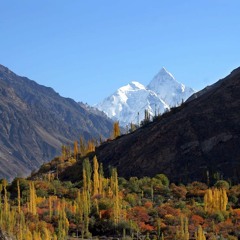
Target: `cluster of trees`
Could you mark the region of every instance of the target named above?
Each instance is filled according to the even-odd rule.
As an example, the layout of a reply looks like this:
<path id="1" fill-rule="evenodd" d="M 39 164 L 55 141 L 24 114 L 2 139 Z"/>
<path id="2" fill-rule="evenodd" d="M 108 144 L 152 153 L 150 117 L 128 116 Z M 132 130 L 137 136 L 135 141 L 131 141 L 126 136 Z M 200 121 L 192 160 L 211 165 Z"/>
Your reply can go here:
<path id="1" fill-rule="evenodd" d="M 205 183 L 196 182 L 190 183 L 186 186 L 182 185 L 170 184 L 168 178 L 163 174 L 159 174 L 152 178 L 147 177 L 141 178 L 132 177 L 128 180 L 118 176 L 116 169 L 112 168 L 110 178 L 104 176 L 103 168 L 95 156 L 91 161 L 85 157 L 82 166 L 82 177 L 76 182 L 62 182 L 58 180 L 56 172 L 40 172 L 31 179 L 15 179 L 10 185 L 3 179 L 0 185 L 0 225 L 2 230 L 20 240 L 27 239 L 46 239 L 68 239 L 70 235 L 79 238 L 88 238 L 92 236 L 119 236 L 126 239 L 143 237 L 149 239 L 179 239 L 185 240 L 194 239 L 198 240 L 211 239 L 236 239 L 239 234 L 240 222 L 240 212 L 238 198 L 240 194 L 240 185 L 230 187 L 226 181 L 218 181 L 214 187 L 208 187 Z M 70 161 L 77 155 L 75 151 L 65 162 Z"/>
<path id="2" fill-rule="evenodd" d="M 74 141 L 73 147 L 73 151 L 71 151 L 71 148 L 72 147 L 63 145 L 62 148 L 62 155 L 61 153 L 62 160 L 69 159 L 70 157 L 74 157 L 77 161 L 78 160 L 80 156 L 86 156 L 88 153 L 93 152 L 95 151 L 95 147 L 101 144 L 102 144 L 103 140 L 101 136 L 100 136 L 99 140 L 95 139 L 93 139 L 86 141 L 81 137 L 79 143 L 78 141 Z M 113 123 L 113 130 L 109 140 L 111 140 L 115 139 L 121 135 L 119 122 L 118 121 Z"/>
<path id="3" fill-rule="evenodd" d="M 127 125 L 124 132 L 128 134 L 129 133 L 133 132 L 140 127 L 142 127 L 148 125 L 148 124 L 164 117 L 170 114 L 173 114 L 179 111 L 183 108 L 183 99 L 180 105 L 178 106 L 171 107 L 170 109 L 165 109 L 165 112 L 161 114 L 158 109 L 158 113 L 156 107 L 155 110 L 154 116 L 151 115 L 148 109 L 145 109 L 144 112 L 144 117 L 140 122 L 139 117 L 139 111 L 138 113 L 137 120 L 138 118 L 137 123 L 135 123 L 131 122 L 131 123 Z M 119 122 L 114 122 L 113 133 L 111 137 L 111 139 L 114 139 L 122 134 L 120 132 Z"/>
<path id="4" fill-rule="evenodd" d="M 183 108 L 184 101 L 182 99 L 182 101 L 178 106 L 174 106 L 169 109 L 165 109 L 165 111 L 161 114 L 158 108 L 158 112 L 155 105 L 155 108 L 154 115 L 151 115 L 151 114 L 148 109 L 145 109 L 144 112 L 144 117 L 140 122 L 139 117 L 139 113 L 138 111 L 137 120 L 138 118 L 137 123 L 130 123 L 130 124 L 126 126 L 126 133 L 130 133 L 136 130 L 137 128 L 142 127 L 150 123 L 150 122 L 154 122 L 156 120 L 161 119 L 161 118 L 170 114 L 173 114 L 179 111 Z"/>

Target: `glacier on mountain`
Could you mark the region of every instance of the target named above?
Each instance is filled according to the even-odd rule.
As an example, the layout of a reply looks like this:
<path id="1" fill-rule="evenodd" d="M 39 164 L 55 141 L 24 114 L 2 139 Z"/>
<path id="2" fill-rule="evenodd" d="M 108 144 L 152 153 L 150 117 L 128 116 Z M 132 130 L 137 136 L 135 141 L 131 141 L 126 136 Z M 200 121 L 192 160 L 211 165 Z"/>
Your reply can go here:
<path id="1" fill-rule="evenodd" d="M 134 81 L 120 88 L 110 96 L 106 98 L 100 103 L 96 105 L 97 108 L 107 114 L 107 116 L 111 118 L 115 121 L 119 121 L 121 126 L 125 126 L 130 123 L 139 124 L 144 118 L 145 110 L 147 110 L 151 116 L 157 115 L 167 110 L 171 107 L 180 105 L 182 101 L 184 101 L 191 95 L 195 92 L 192 88 L 186 87 L 182 84 L 176 81 L 171 73 L 169 73 L 164 67 L 160 71 L 146 87 L 138 82 Z"/>

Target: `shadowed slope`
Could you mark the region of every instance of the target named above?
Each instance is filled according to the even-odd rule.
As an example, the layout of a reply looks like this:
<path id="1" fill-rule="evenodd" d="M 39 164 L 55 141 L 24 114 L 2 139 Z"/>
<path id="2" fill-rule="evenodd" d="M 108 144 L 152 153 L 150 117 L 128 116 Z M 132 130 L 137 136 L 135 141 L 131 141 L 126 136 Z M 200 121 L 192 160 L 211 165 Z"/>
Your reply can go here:
<path id="1" fill-rule="evenodd" d="M 207 181 L 218 177 L 229 178 L 236 182 L 240 181 L 240 73 L 240 67 L 232 72 L 229 76 L 204 90 L 178 108 L 174 108 L 171 112 L 166 114 L 159 119 L 136 131 L 111 142 L 105 143 L 97 149 L 97 157 L 106 167 L 110 165 L 117 167 L 120 176 L 128 177 L 133 176 L 153 176 L 158 173 L 165 173 L 172 181 L 185 182 L 196 180 Z"/>

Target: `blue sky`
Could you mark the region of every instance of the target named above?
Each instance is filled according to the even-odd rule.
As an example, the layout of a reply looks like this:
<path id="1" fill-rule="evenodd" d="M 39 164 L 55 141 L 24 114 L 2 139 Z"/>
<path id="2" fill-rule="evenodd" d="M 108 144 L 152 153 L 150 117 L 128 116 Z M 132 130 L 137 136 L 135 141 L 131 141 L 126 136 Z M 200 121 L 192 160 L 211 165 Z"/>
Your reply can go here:
<path id="1" fill-rule="evenodd" d="M 240 65 L 240 18 L 239 14 L 240 0 L 148 0 L 123 0 L 119 1 L 107 0 L 34 0 L 1 0 L 0 5 L 0 63 L 22 76 L 26 76 L 41 84 L 52 87 L 63 96 L 68 97 L 91 104 L 97 103 L 112 93 L 118 88 L 134 80 L 146 85 L 163 66 L 174 75 L 177 80 L 198 90 L 212 83 L 225 76 L 232 70 Z"/>

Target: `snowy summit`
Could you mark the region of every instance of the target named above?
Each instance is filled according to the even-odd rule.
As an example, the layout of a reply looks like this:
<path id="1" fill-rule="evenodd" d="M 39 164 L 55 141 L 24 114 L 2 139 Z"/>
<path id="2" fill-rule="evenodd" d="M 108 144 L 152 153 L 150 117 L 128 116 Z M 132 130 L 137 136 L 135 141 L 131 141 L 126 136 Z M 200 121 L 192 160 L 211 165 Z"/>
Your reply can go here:
<path id="1" fill-rule="evenodd" d="M 188 97 L 194 93 L 194 90 L 176 81 L 171 73 L 169 73 L 164 67 L 160 71 L 146 87 L 138 82 L 134 81 L 120 88 L 110 96 L 105 99 L 100 103 L 96 105 L 98 109 L 106 113 L 108 117 L 112 118 L 115 121 L 119 121 L 121 126 L 125 126 L 132 122 L 132 123 L 139 124 L 140 121 L 144 119 L 144 111 L 147 109 L 151 116 L 154 116 L 155 114 L 162 113 L 168 109 L 173 106 L 178 106 L 183 101 L 185 101 Z"/>
<path id="2" fill-rule="evenodd" d="M 160 98 L 170 107 L 176 106 L 180 105 L 182 101 L 184 101 L 195 92 L 192 88 L 188 87 L 187 87 L 181 83 L 177 82 L 171 73 L 169 72 L 163 67 L 160 71 L 153 79 L 148 85 L 147 88 L 155 92 L 158 96 Z"/>

